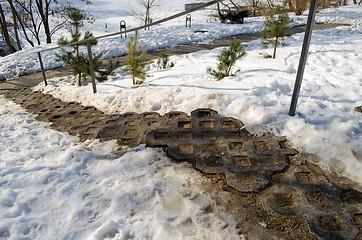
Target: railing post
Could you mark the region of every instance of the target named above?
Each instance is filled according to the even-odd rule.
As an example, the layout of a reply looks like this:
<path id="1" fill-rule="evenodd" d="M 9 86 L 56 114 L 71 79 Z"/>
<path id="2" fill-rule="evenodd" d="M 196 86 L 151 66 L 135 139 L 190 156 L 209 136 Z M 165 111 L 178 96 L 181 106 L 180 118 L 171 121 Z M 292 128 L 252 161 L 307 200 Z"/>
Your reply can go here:
<path id="1" fill-rule="evenodd" d="M 311 38 L 312 30 L 314 23 L 317 8 L 318 0 L 312 0 L 310 6 L 307 25 L 305 33 L 303 45 L 301 54 L 299 64 L 298 70 L 295 83 L 292 99 L 289 111 L 289 116 L 294 116 L 295 114 L 298 99 L 300 91 L 303 76 L 307 58 Z"/>
<path id="2" fill-rule="evenodd" d="M 191 28 L 191 16 L 192 15 L 188 14 L 186 16 L 186 28 L 189 27 Z"/>
<path id="3" fill-rule="evenodd" d="M 43 78 L 45 85 L 46 86 L 48 85 L 47 82 L 44 68 L 42 60 L 41 54 L 42 53 L 38 52 L 38 56 L 41 69 Z"/>
<path id="4" fill-rule="evenodd" d="M 89 39 L 87 42 L 88 55 L 89 61 L 90 75 L 91 73 L 92 82 L 93 92 L 94 94 L 97 93 L 95 78 L 94 67 L 93 62 L 93 58 L 91 48 L 91 43 Z"/>
<path id="5" fill-rule="evenodd" d="M 126 31 L 126 23 L 123 19 L 121 22 L 120 20 L 120 30 L 121 34 L 120 35 L 122 39 L 122 30 L 125 31 Z M 125 33 L 125 38 L 127 38 L 127 33 Z"/>

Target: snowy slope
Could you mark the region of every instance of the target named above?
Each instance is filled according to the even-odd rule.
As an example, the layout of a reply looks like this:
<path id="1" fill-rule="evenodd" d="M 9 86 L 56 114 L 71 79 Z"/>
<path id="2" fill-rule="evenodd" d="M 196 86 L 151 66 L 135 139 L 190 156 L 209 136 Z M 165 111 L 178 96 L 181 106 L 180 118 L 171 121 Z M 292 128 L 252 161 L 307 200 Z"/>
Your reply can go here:
<path id="1" fill-rule="evenodd" d="M 51 80 L 49 87 L 44 87 L 42 83 L 35 89 L 42 90 L 66 101 L 78 101 L 85 105 L 91 104 L 105 112 L 112 113 L 157 111 L 162 114 L 175 110 L 189 113 L 196 108 L 205 107 L 213 108 L 223 115 L 235 117 L 243 121 L 249 130 L 256 133 L 268 131 L 287 136 L 293 146 L 302 152 L 311 155 L 309 160 L 318 164 L 328 171 L 340 174 L 362 184 L 362 167 L 361 114 L 353 111 L 354 107 L 362 105 L 362 72 L 360 67 L 362 63 L 362 37 L 360 25 L 354 25 L 314 32 L 312 39 L 308 61 L 306 68 L 296 117 L 287 116 L 289 108 L 304 34 L 297 34 L 288 39 L 289 46 L 278 48 L 277 59 L 264 59 L 260 53 L 267 52 L 271 53 L 272 49 L 263 50 L 258 39 L 248 44 L 246 58 L 238 62 L 236 68 L 241 70 L 236 76 L 217 81 L 205 72 L 207 67 L 215 67 L 218 53 L 222 50 L 203 51 L 171 58 L 176 65 L 173 69 L 158 70 L 156 64 L 150 66 L 148 72 L 152 77 L 148 78 L 143 86 L 133 88 L 131 78 L 120 71 L 108 81 L 98 85 L 98 94 L 92 94 L 91 85 L 79 88 L 73 84 L 73 77 L 60 78 Z"/>
<path id="2" fill-rule="evenodd" d="M 128 152 L 122 156 L 111 154 L 117 147 L 115 142 L 87 141 L 81 144 L 76 137 L 49 129 L 48 124 L 37 122 L 32 115 L 25 112 L 13 103 L 6 101 L 0 95 L 0 239 L 151 239 L 244 239 L 237 232 L 234 219 L 225 214 L 213 201 L 207 193 L 199 189 L 204 180 L 201 175 L 187 165 L 172 163 L 163 152 L 141 146 Z M 207 207 L 213 211 L 204 211 Z"/>

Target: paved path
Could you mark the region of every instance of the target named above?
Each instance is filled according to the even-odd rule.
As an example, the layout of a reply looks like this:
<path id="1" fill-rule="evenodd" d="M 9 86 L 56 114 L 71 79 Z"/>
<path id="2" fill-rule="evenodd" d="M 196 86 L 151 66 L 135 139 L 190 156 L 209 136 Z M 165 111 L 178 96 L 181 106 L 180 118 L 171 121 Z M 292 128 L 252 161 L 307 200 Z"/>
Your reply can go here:
<path id="1" fill-rule="evenodd" d="M 148 57 L 152 59 L 156 59 L 160 57 L 160 53 L 163 52 L 169 55 L 180 55 L 194 52 L 202 50 L 208 50 L 220 47 L 229 46 L 230 42 L 235 39 L 240 40 L 244 42 L 249 42 L 257 39 L 260 37 L 260 33 L 253 33 L 251 34 L 242 34 L 220 39 L 205 43 L 196 43 L 187 45 L 183 45 L 175 47 L 152 50 L 148 52 Z M 32 87 L 37 85 L 44 80 L 41 73 L 37 73 L 19 77 L 18 79 L 9 80 L 0 83 L 0 93 L 6 91 L 12 90 L 21 89 L 25 87 Z M 47 78 L 51 78 L 65 76 L 73 74 L 69 68 L 59 68 L 55 69 L 46 71 Z M 314 26 L 314 30 L 320 30 L 334 27 L 339 26 L 336 24 L 318 24 Z M 305 31 L 305 26 L 300 26 L 292 28 L 292 34 L 300 33 Z M 120 57 L 114 58 L 111 60 L 119 60 L 121 63 L 121 65 L 125 65 L 125 62 L 128 56 L 122 56 Z M 109 59 L 102 61 L 107 63 Z"/>
<path id="2" fill-rule="evenodd" d="M 262 222 L 266 224 L 273 235 L 289 239 L 318 239 L 317 235 L 324 239 L 362 239 L 362 193 L 345 186 L 340 186 L 337 179 L 330 177 L 318 167 L 308 163 L 294 150 L 289 148 L 285 138 L 272 135 L 256 136 L 252 135 L 245 130 L 242 122 L 234 118 L 221 116 L 213 109 L 195 109 L 190 116 L 182 112 L 171 112 L 162 116 L 155 112 L 137 113 L 132 112 L 112 115 L 107 115 L 91 106 L 83 106 L 75 102 L 64 102 L 49 95 L 27 89 L 7 92 L 5 96 L 36 115 L 37 120 L 51 122 L 52 127 L 59 131 L 65 131 L 79 136 L 81 140 L 98 138 L 102 141 L 116 139 L 121 146 L 137 146 L 144 143 L 149 147 L 162 148 L 170 158 L 180 162 L 185 161 L 191 163 L 193 167 L 209 178 L 213 185 L 208 191 L 214 192 L 216 199 L 236 217 L 243 231 L 255 231 L 252 227 Z"/>
<path id="3" fill-rule="evenodd" d="M 222 116 L 212 109 L 195 109 L 190 116 L 182 112 L 171 112 L 162 116 L 155 112 L 108 115 L 91 106 L 83 106 L 75 102 L 66 103 L 49 95 L 35 92 L 26 87 L 36 85 L 42 74 L 33 74 L 1 84 L 1 93 L 37 116 L 38 120 L 51 122 L 54 129 L 79 136 L 81 140 L 98 138 L 102 141 L 116 139 L 121 146 L 137 146 L 144 143 L 149 147 L 162 148 L 168 156 L 177 161 L 185 161 L 191 163 L 194 168 L 204 174 L 211 181 L 211 187 L 207 188 L 217 202 L 235 216 L 242 233 L 252 238 L 265 239 L 362 239 L 362 193 L 353 189 L 347 185 L 341 185 L 339 179 L 324 172 L 319 168 L 309 163 L 294 150 L 289 148 L 285 138 L 272 135 L 258 136 L 252 135 L 245 130 L 242 122 L 234 118 Z M 198 44 L 182 46 L 161 50 L 171 55 L 181 54 L 228 45 L 232 39 L 253 40 L 259 37 L 257 33 L 249 35 L 241 35 L 221 40 L 216 40 L 210 44 Z M 49 77 L 69 75 L 68 69 L 63 68 L 46 72 Z M 160 50 L 150 51 L 150 56 L 157 57 Z M 267 227 L 258 232 L 260 223 L 264 223 Z M 302 28 L 295 28 L 294 31 L 302 31 Z"/>

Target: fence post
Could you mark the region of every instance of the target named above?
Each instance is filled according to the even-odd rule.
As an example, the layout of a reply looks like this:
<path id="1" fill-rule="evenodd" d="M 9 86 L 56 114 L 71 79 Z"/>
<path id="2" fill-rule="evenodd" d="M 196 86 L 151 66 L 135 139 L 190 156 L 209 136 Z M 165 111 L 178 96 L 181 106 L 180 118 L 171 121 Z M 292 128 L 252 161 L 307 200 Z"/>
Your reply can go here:
<path id="1" fill-rule="evenodd" d="M 44 68 L 42 60 L 41 54 L 42 53 L 38 52 L 38 56 L 41 69 L 43 78 L 45 85 L 46 86 L 48 85 L 47 82 Z"/>
<path id="2" fill-rule="evenodd" d="M 97 93 L 95 78 L 94 67 L 93 62 L 93 58 L 91 48 L 91 43 L 89 39 L 87 42 L 88 55 L 89 61 L 90 75 L 91 73 L 92 82 L 93 92 L 94 94 Z"/>
<path id="3" fill-rule="evenodd" d="M 295 114 L 298 99 L 300 91 L 303 76 L 307 58 L 311 38 L 312 30 L 314 23 L 317 8 L 318 2 L 318 0 L 311 0 L 310 8 L 309 12 L 307 25 L 304 38 L 302 50 L 300 58 L 298 70 L 295 83 L 292 99 L 289 111 L 289 116 L 294 116 Z"/>
<path id="4" fill-rule="evenodd" d="M 189 27 L 191 28 L 191 16 L 192 15 L 188 14 L 186 16 L 186 28 Z"/>
<path id="5" fill-rule="evenodd" d="M 121 22 L 120 20 L 120 32 L 122 32 L 122 30 L 126 31 L 126 23 L 123 19 Z M 125 33 L 125 38 L 127 38 L 127 33 Z M 121 36 L 122 39 L 122 33 L 120 34 Z"/>

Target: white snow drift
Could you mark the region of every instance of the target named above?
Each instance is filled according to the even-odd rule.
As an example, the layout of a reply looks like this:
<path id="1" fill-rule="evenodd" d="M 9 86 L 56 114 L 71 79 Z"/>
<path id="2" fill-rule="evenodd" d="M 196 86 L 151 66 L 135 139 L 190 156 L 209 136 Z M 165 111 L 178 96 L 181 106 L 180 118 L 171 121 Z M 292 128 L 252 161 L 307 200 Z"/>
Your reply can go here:
<path id="1" fill-rule="evenodd" d="M 225 214 L 215 204 L 208 194 L 200 190 L 200 185 L 204 181 L 200 175 L 188 165 L 172 163 L 163 152 L 141 146 L 128 152 L 120 157 L 112 153 L 117 147 L 114 141 L 102 143 L 96 140 L 79 143 L 76 137 L 49 129 L 48 124 L 37 122 L 32 115 L 25 112 L 13 103 L 6 101 L 0 97 L 0 230 L 0 239 L 156 239 L 244 239 L 237 232 L 234 219 Z M 210 207 L 215 211 L 204 211 Z"/>

